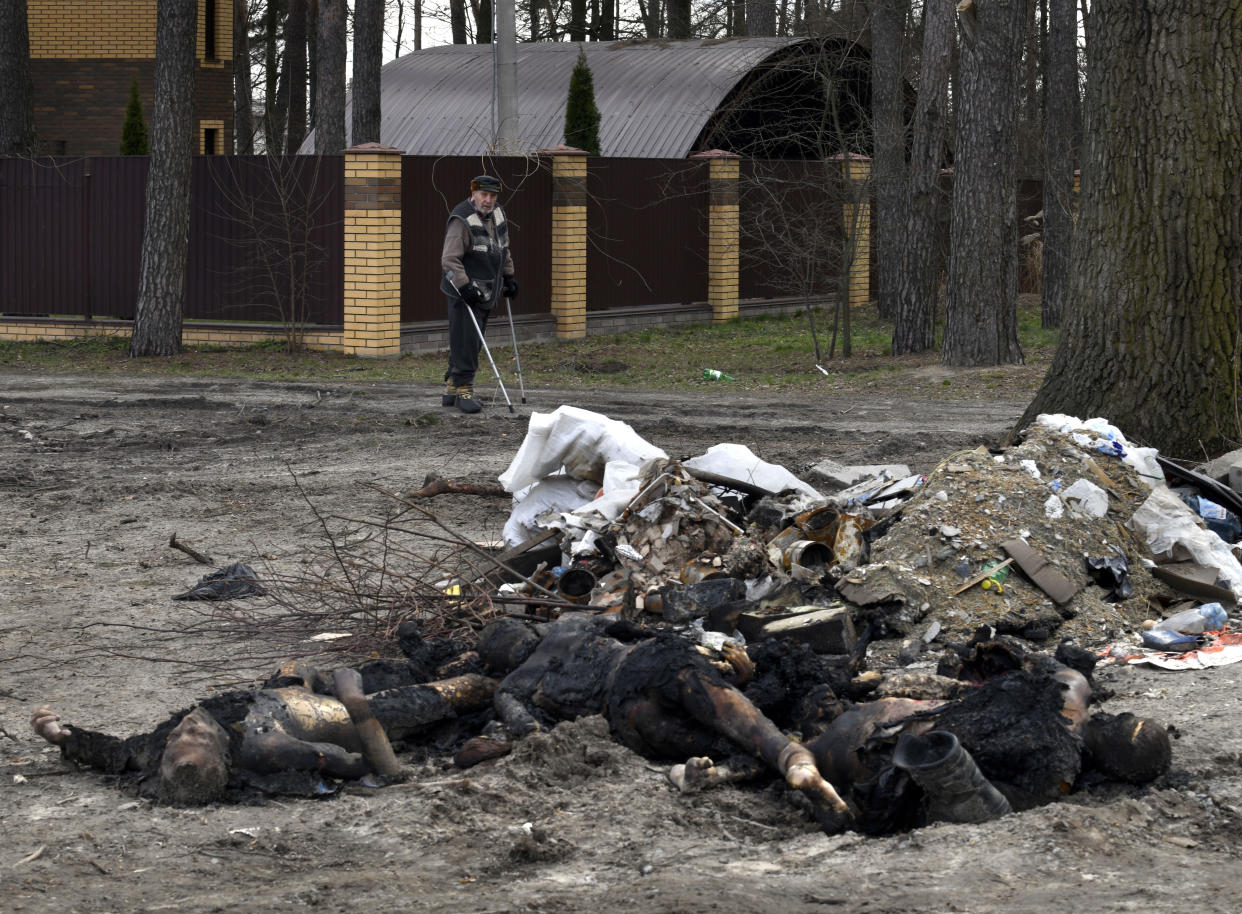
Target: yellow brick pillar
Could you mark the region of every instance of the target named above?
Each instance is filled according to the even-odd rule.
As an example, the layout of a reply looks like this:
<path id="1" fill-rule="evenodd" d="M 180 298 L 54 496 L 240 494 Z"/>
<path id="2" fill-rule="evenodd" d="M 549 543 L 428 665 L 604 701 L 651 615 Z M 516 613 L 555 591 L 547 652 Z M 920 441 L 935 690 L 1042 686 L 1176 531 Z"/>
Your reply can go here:
<path id="1" fill-rule="evenodd" d="M 344 307 L 343 352 L 363 357 L 397 357 L 400 353 L 401 273 L 401 150 L 374 143 L 367 143 L 345 150 Z"/>
<path id="2" fill-rule="evenodd" d="M 551 310 L 557 325 L 557 336 L 560 340 L 586 337 L 587 271 L 587 228 L 586 195 L 587 155 L 583 150 L 563 145 L 540 150 L 539 155 L 550 157 L 552 166 L 552 219 Z"/>
<path id="3" fill-rule="evenodd" d="M 867 185 L 870 179 L 871 167 L 871 158 L 854 154 L 844 154 L 831 157 L 842 162 L 845 194 L 843 216 L 847 250 L 849 257 L 848 290 L 848 304 L 851 309 L 865 305 L 870 301 L 871 241 L 871 208 Z"/>
<path id="4" fill-rule="evenodd" d="M 705 159 L 708 163 L 709 176 L 708 249 L 708 301 L 712 309 L 712 322 L 720 322 L 737 317 L 740 284 L 739 241 L 740 224 L 738 183 L 740 172 L 740 156 L 717 149 L 693 154 L 692 159 Z"/>

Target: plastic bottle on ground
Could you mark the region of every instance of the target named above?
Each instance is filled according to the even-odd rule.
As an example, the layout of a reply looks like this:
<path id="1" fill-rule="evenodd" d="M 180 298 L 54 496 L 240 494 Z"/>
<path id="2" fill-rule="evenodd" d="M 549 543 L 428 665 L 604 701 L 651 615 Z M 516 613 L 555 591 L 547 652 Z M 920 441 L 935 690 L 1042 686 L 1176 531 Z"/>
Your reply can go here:
<path id="1" fill-rule="evenodd" d="M 1176 614 L 1155 624 L 1154 629 L 1174 631 L 1186 634 L 1197 634 L 1207 631 L 1215 631 L 1221 629 L 1227 621 L 1227 616 L 1221 604 L 1212 602 Z"/>

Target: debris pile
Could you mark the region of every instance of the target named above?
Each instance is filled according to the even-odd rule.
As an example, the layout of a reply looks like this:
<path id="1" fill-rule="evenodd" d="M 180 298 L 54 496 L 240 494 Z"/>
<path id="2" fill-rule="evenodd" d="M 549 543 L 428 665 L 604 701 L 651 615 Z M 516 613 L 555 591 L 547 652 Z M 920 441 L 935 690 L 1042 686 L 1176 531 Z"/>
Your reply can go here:
<path id="1" fill-rule="evenodd" d="M 817 478 L 851 484 L 828 495 L 736 444 L 719 445 L 700 457 L 678 463 L 615 421 L 570 406 L 532 417 L 530 434 L 501 482 L 516 498 L 507 533 L 511 554 L 523 552 L 522 535 L 545 548 L 554 534 L 561 550 L 523 581 L 510 577 L 505 589 L 523 592 L 539 581 L 584 606 L 620 612 L 626 619 L 694 626 L 746 641 L 780 634 L 803 638 L 823 653 L 849 652 L 863 630 L 869 639 L 906 639 L 907 645 L 964 642 L 982 627 L 1037 643 L 1067 639 L 1094 648 L 1126 640 L 1138 651 L 1144 623 L 1186 609 L 1185 596 L 1222 603 L 1230 613 L 1242 588 L 1242 565 L 1200 514 L 1219 514 L 1221 525 L 1237 521 L 1198 492 L 1173 493 L 1164 484 L 1163 461 L 1150 449 L 1131 448 L 1120 431 L 1102 421 L 1043 415 L 1019 444 L 995 454 L 984 448 L 948 455 L 925 477 L 894 466 L 860 479 L 847 466 L 818 471 Z"/>

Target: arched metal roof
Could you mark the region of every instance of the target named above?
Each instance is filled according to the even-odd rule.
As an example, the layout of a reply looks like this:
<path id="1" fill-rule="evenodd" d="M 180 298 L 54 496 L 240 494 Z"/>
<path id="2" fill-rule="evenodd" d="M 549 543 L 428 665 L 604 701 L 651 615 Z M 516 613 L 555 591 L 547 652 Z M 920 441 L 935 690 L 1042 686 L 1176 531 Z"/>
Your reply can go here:
<path id="1" fill-rule="evenodd" d="M 800 39 L 765 37 L 715 40 L 560 43 L 523 43 L 516 45 L 520 151 L 532 151 L 563 143 L 564 106 L 579 47 L 584 49 L 593 77 L 596 103 L 601 113 L 600 142 L 602 156 L 681 159 L 692 152 L 697 138 L 729 94 L 751 71 Z M 448 45 L 413 52 L 384 66 L 381 79 L 381 143 L 414 155 L 481 155 L 488 151 L 493 133 L 493 49 L 491 45 Z M 308 138 L 300 151 L 313 152 L 313 138 Z"/>

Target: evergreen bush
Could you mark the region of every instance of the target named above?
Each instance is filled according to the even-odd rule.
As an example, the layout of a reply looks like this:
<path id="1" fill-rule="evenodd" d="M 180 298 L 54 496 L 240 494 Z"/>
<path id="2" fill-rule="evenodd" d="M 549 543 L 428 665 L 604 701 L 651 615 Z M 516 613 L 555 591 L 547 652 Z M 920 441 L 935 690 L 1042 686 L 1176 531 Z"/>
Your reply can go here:
<path id="1" fill-rule="evenodd" d="M 140 101 L 137 81 L 134 77 L 131 81 L 130 93 L 123 126 L 120 147 L 120 154 L 125 155 L 144 155 L 149 154 L 149 132 L 143 118 L 142 106 Z"/>
<path id="2" fill-rule="evenodd" d="M 584 51 L 580 47 L 577 61 L 572 72 L 566 106 L 564 137 L 567 145 L 579 148 L 594 156 L 600 155 L 599 137 L 600 113 L 595 102 L 593 79 Z"/>

